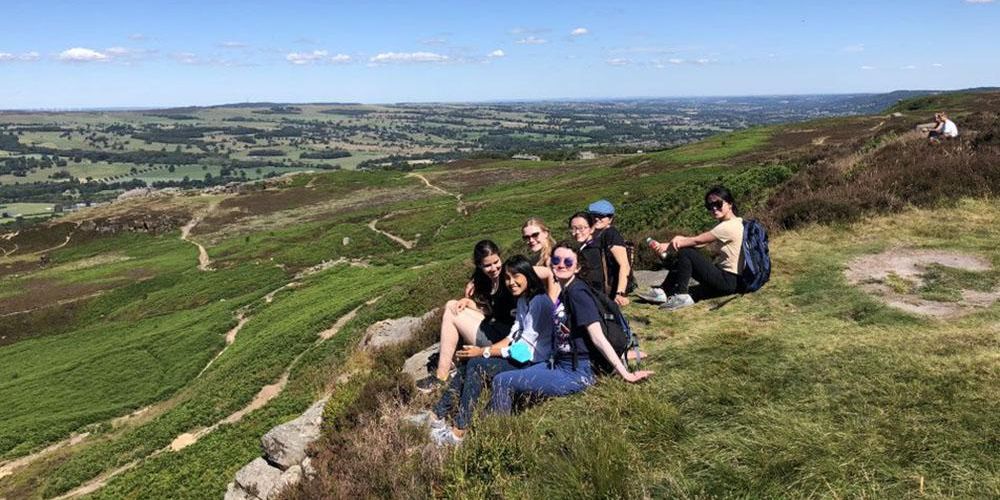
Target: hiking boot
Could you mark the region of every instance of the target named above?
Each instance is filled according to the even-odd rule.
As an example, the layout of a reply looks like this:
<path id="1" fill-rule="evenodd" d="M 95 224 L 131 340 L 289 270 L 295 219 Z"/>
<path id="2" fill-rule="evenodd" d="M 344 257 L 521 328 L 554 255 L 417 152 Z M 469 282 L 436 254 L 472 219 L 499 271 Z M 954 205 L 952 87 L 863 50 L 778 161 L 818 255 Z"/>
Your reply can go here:
<path id="1" fill-rule="evenodd" d="M 672 311 L 691 306 L 695 303 L 689 294 L 676 294 L 669 297 L 660 307 L 660 309 Z"/>
<path id="2" fill-rule="evenodd" d="M 404 417 L 404 421 L 416 426 L 428 427 L 432 430 L 448 427 L 446 421 L 437 417 L 433 412 L 424 410 L 426 411 Z"/>
<path id="3" fill-rule="evenodd" d="M 460 445 L 464 438 L 455 435 L 449 425 L 444 427 L 436 429 L 432 429 L 430 435 L 431 441 L 435 443 L 439 447 Z"/>
<path id="4" fill-rule="evenodd" d="M 433 392 L 444 385 L 446 382 L 438 378 L 434 373 L 417 381 L 416 386 L 417 390 L 425 394 Z"/>
<path id="5" fill-rule="evenodd" d="M 661 304 L 667 301 L 667 296 L 661 287 L 650 287 L 649 292 L 641 292 L 636 294 L 640 299 L 648 303 Z"/>

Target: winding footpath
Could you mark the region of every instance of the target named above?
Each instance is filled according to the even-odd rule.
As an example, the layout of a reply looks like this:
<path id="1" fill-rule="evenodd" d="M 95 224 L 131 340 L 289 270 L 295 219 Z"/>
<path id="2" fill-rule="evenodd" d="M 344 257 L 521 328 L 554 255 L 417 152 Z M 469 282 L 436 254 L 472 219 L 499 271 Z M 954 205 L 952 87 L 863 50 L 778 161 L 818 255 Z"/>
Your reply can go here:
<path id="1" fill-rule="evenodd" d="M 199 262 L 198 269 L 201 271 L 211 271 L 211 261 L 205 247 L 199 243 L 190 238 L 191 231 L 207 216 L 217 208 L 219 202 L 212 202 L 205 210 L 198 213 L 184 226 L 181 229 L 181 240 L 188 242 L 196 246 L 199 250 L 199 254 L 198 258 Z"/>
<path id="2" fill-rule="evenodd" d="M 455 198 L 457 202 L 456 209 L 457 212 L 463 215 L 468 215 L 466 207 L 462 198 L 462 194 L 454 193 L 433 184 L 424 176 L 418 173 L 409 173 L 406 177 L 416 177 L 423 181 L 427 187 L 441 193 Z"/>
<path id="3" fill-rule="evenodd" d="M 367 226 L 373 231 L 387 237 L 400 245 L 405 249 L 410 250 L 416 245 L 417 241 L 410 241 L 377 228 L 376 226 L 379 221 L 390 217 L 399 214 L 399 212 L 392 212 L 381 217 L 379 217 L 369 222 Z"/>

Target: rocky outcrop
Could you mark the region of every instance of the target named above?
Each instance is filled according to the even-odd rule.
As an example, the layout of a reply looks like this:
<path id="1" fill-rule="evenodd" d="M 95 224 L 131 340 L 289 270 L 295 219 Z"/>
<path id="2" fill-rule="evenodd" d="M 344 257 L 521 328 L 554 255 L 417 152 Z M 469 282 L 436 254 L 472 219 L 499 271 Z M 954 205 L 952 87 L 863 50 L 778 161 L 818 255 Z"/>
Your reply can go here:
<path id="1" fill-rule="evenodd" d="M 440 351 L 440 342 L 435 344 L 415 354 L 406 360 L 402 369 L 402 372 L 410 376 L 415 381 L 416 381 L 428 376 L 430 373 L 427 369 L 427 364 L 431 355 Z"/>
<path id="2" fill-rule="evenodd" d="M 126 216 L 118 216 L 96 219 L 92 219 L 81 222 L 78 228 L 79 231 L 113 235 L 124 232 L 142 232 L 154 234 L 160 234 L 176 230 L 188 222 L 187 214 L 154 213 L 145 215 L 138 214 Z"/>
<path id="3" fill-rule="evenodd" d="M 658 271 L 634 270 L 633 273 L 636 279 L 638 286 L 638 290 L 643 291 L 647 290 L 650 286 L 655 286 L 657 287 L 661 285 L 667 274 L 667 270 Z"/>
<path id="4" fill-rule="evenodd" d="M 226 500 L 266 500 L 277 497 L 286 487 L 296 484 L 305 476 L 314 475 L 315 471 L 306 455 L 307 446 L 320 437 L 323 411 L 327 400 L 324 398 L 316 402 L 299 417 L 291 421 L 272 428 L 261 440 L 263 456 L 257 458 L 238 471 L 234 481 L 227 485 Z"/>
<path id="5" fill-rule="evenodd" d="M 437 313 L 437 308 L 419 317 L 407 316 L 399 318 L 383 320 L 370 325 L 363 336 L 362 345 L 366 350 L 373 350 L 402 343 L 411 339 L 419 330 L 425 322 L 429 320 Z"/>

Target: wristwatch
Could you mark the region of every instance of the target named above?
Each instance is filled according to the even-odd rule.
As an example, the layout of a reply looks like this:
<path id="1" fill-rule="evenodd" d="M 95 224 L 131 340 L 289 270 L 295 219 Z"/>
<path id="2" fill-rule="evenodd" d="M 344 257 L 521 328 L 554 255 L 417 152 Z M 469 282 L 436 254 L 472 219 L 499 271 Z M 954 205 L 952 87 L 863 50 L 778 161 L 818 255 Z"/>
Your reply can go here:
<path id="1" fill-rule="evenodd" d="M 487 348 L 484 348 L 482 356 L 486 359 L 489 359 L 491 356 L 490 348 L 489 347 L 485 347 Z"/>
<path id="2" fill-rule="evenodd" d="M 622 291 L 618 291 L 617 293 L 616 291 L 616 296 L 627 297 L 628 294 L 626 292 Z"/>

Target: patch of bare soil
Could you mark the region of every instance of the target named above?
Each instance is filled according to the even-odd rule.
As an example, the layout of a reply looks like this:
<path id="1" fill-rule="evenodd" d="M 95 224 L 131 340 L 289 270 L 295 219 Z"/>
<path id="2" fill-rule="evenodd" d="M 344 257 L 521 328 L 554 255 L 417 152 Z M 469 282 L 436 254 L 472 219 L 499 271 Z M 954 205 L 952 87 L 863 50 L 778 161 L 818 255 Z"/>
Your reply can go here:
<path id="1" fill-rule="evenodd" d="M 992 265 L 983 258 L 960 253 L 936 250 L 920 250 L 897 248 L 879 254 L 860 257 L 850 262 L 844 274 L 850 283 L 877 297 L 886 304 L 910 313 L 940 318 L 951 318 L 961 316 L 989 306 L 1000 299 L 1000 289 L 989 292 L 981 292 L 970 290 L 962 290 L 962 300 L 955 302 L 942 302 L 927 300 L 910 293 L 903 293 L 888 283 L 893 279 L 909 281 L 920 285 L 924 283 L 924 274 L 929 266 L 935 264 L 948 267 L 977 272 L 989 271 Z"/>

